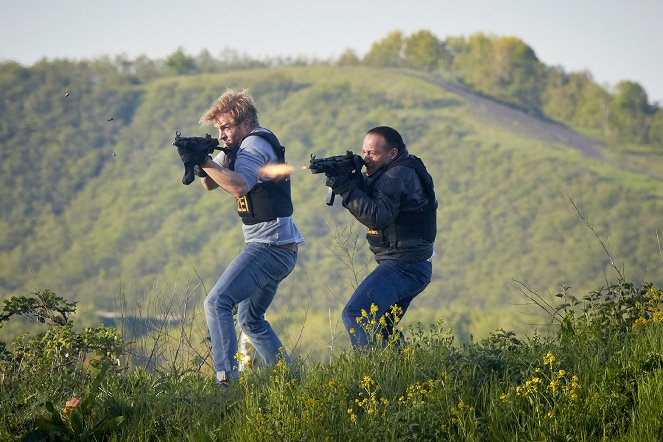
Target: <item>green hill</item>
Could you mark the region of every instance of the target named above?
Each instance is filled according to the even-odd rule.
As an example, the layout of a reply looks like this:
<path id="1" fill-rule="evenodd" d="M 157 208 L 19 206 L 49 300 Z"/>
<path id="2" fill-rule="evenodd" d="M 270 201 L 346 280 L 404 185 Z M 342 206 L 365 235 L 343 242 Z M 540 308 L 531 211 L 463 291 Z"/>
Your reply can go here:
<path id="1" fill-rule="evenodd" d="M 419 73 L 375 68 L 318 66 L 270 68 L 157 79 L 142 83 L 109 73 L 101 74 L 91 65 L 58 62 L 28 70 L 3 64 L 0 138 L 2 152 L 0 242 L 0 289 L 4 297 L 44 287 L 77 302 L 91 324 L 99 321 L 93 311 L 116 311 L 120 302 L 142 302 L 162 296 L 177 296 L 199 303 L 227 263 L 242 247 L 240 227 L 230 198 L 221 191 L 205 193 L 200 185 L 182 186 L 182 167 L 171 144 L 176 130 L 192 135 L 215 134 L 213 128 L 196 126 L 200 115 L 225 88 L 248 88 L 259 106 L 262 125 L 274 130 L 287 149 L 288 162 L 298 168 L 293 177 L 294 218 L 305 238 L 295 273 L 284 282 L 272 312 L 281 328 L 303 328 L 304 314 L 321 341 L 351 292 L 356 272 L 360 278 L 373 264 L 363 240 L 364 232 L 340 206 L 326 207 L 324 179 L 303 170 L 311 153 L 324 156 L 359 150 L 366 130 L 376 125 L 391 125 L 401 131 L 411 152 L 423 158 L 434 178 L 440 205 L 433 281 L 413 305 L 410 321 L 444 317 L 462 338 L 501 327 L 519 330 L 541 324 L 545 319 L 529 315 L 514 279 L 527 282 L 534 291 L 554 293 L 564 283 L 581 295 L 614 277 L 610 258 L 629 279 L 663 283 L 659 231 L 663 229 L 663 150 L 656 146 L 615 145 L 590 138 L 552 121 L 542 119 Z M 604 242 L 610 256 L 579 217 L 570 200 L 575 202 Z"/>

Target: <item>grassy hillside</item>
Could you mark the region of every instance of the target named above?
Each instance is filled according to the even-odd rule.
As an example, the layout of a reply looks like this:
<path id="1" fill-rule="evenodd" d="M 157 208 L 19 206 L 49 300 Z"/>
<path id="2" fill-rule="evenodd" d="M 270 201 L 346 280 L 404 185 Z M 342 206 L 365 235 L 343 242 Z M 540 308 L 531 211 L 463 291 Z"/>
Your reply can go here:
<path id="1" fill-rule="evenodd" d="M 405 72 L 365 68 L 320 66 L 265 69 L 162 79 L 139 85 L 121 81 L 105 82 L 84 72 L 29 90 L 18 74 L 2 76 L 6 86 L 2 99 L 1 149 L 3 154 L 0 235 L 0 286 L 5 296 L 43 286 L 79 303 L 79 311 L 116 310 L 120 298 L 134 303 L 180 290 L 199 302 L 225 266 L 242 247 L 240 228 L 231 199 L 221 191 L 205 193 L 199 185 L 183 186 L 181 165 L 171 144 L 176 130 L 195 136 L 214 131 L 196 125 L 201 112 L 226 88 L 248 88 L 259 106 L 262 125 L 274 130 L 287 148 L 288 162 L 296 167 L 307 166 L 310 153 L 324 156 L 360 150 L 365 130 L 376 125 L 392 125 L 402 133 L 411 152 L 423 158 L 434 178 L 440 204 L 433 282 L 414 304 L 411 320 L 445 317 L 462 338 L 501 327 L 521 330 L 542 321 L 525 313 L 514 279 L 521 280 L 542 293 L 556 291 L 563 283 L 579 293 L 600 286 L 612 276 L 610 256 L 628 279 L 661 283 L 663 262 L 656 234 L 663 229 L 663 151 L 637 146 L 613 146 L 583 137 L 554 122 L 539 120 L 493 102 Z M 324 336 L 351 292 L 354 281 L 374 266 L 363 240 L 364 232 L 341 207 L 326 207 L 324 179 L 299 169 L 293 177 L 294 219 L 306 238 L 295 273 L 284 283 L 272 316 L 287 330 L 301 327 L 303 306 L 308 305 L 309 334 Z M 580 218 L 569 199 L 575 202 L 608 247 L 610 257 Z M 588 142 L 592 153 L 578 149 L 577 140 Z"/>

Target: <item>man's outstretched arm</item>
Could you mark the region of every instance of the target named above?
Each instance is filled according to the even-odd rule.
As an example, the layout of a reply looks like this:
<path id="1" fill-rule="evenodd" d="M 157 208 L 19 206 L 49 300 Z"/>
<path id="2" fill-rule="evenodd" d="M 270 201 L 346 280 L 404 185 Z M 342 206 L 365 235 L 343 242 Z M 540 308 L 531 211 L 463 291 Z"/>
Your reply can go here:
<path id="1" fill-rule="evenodd" d="M 240 198 L 245 196 L 249 190 L 244 177 L 240 174 L 222 166 L 208 158 L 205 162 L 200 165 L 207 175 L 201 178 L 201 183 L 206 190 L 213 190 L 220 187 L 232 195 L 236 198 Z"/>

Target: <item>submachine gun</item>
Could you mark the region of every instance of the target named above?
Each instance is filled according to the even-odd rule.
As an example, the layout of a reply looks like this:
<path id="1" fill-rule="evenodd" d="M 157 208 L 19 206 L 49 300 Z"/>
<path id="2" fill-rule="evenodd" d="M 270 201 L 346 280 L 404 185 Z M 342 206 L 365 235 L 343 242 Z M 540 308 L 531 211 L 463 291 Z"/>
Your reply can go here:
<path id="1" fill-rule="evenodd" d="M 348 149 L 345 155 L 338 155 L 320 159 L 316 158 L 315 154 L 311 154 L 311 156 L 309 168 L 313 174 L 323 173 L 328 177 L 336 177 L 355 173 L 360 175 L 362 166 L 365 164 L 362 158 Z M 328 187 L 328 192 L 326 202 L 327 206 L 333 206 L 335 195 L 331 187 Z"/>
<path id="2" fill-rule="evenodd" d="M 201 176 L 205 176 L 204 172 L 198 165 L 204 162 L 205 158 L 217 150 L 228 152 L 230 150 L 224 147 L 219 147 L 219 141 L 208 134 L 204 137 L 182 137 L 180 131 L 176 131 L 175 141 L 172 144 L 177 147 L 178 153 L 184 165 L 185 170 L 182 180 L 183 184 L 188 185 L 195 180 L 195 175 Z"/>

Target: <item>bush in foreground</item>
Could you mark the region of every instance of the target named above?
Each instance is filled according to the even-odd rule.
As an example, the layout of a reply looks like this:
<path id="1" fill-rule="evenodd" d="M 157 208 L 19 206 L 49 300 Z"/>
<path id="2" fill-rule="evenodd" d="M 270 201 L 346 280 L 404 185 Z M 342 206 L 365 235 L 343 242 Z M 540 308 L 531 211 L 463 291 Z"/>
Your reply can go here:
<path id="1" fill-rule="evenodd" d="M 660 440 L 663 436 L 663 292 L 650 285 L 639 286 L 620 281 L 577 300 L 567 289 L 559 293 L 560 304 L 544 303 L 541 297 L 532 296 L 546 311 L 559 332 L 553 337 L 532 336 L 522 339 L 501 329 L 482 341 L 458 346 L 442 321 L 432 325 L 409 327 L 407 346 L 400 346 L 395 338 L 362 352 L 344 352 L 327 364 L 283 365 L 244 372 L 239 381 L 223 391 L 200 368 L 148 370 L 121 364 L 127 347 L 112 329 L 89 329 L 76 334 L 68 317 L 75 307 L 52 294 L 37 294 L 32 298 L 13 298 L 6 302 L 2 322 L 17 314 L 35 315 L 34 305 L 66 307 L 67 316 L 41 314 L 47 330 L 35 336 L 22 336 L 3 350 L 0 389 L 0 440 L 193 440 L 197 441 L 234 440 L 567 440 Z M 379 328 L 380 320 L 367 312 L 367 326 Z"/>

